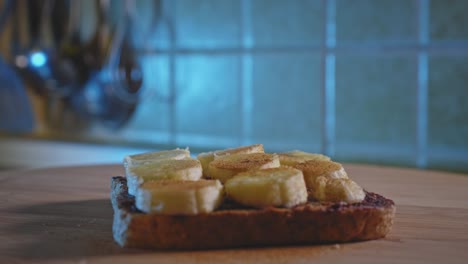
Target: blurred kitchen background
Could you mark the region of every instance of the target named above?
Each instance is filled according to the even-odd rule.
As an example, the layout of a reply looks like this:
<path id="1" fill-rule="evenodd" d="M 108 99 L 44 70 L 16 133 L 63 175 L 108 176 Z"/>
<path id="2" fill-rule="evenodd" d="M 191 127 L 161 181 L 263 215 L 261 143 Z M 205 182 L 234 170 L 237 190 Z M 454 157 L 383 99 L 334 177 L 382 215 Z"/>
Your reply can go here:
<path id="1" fill-rule="evenodd" d="M 468 1 L 462 0 L 201 0 L 123 0 L 117 1 L 1 0 L 0 83 L 0 168 L 10 168 L 121 161 L 124 154 L 189 146 L 194 153 L 262 142 L 269 152 L 295 149 L 324 153 L 341 162 L 353 162 L 460 171 L 468 171 Z"/>

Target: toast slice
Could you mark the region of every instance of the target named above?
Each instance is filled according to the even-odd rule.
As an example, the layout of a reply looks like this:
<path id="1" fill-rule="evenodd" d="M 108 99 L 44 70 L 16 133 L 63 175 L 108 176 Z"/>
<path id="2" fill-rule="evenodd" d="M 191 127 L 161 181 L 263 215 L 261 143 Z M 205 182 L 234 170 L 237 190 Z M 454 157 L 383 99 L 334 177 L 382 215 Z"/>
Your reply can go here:
<path id="1" fill-rule="evenodd" d="M 357 241 L 376 239 L 384 237 L 391 229 L 395 213 L 395 205 L 393 201 L 374 193 L 366 192 L 366 196 L 363 202 L 351 204 L 343 203 L 321 203 L 310 201 L 308 203 L 290 208 L 279 208 L 271 207 L 260 209 L 249 208 L 230 202 L 225 202 L 215 211 L 210 213 L 193 215 L 165 215 L 154 213 L 143 213 L 136 208 L 134 196 L 128 194 L 127 181 L 125 177 L 112 177 L 111 186 L 111 199 L 114 211 L 113 228 L 113 235 L 116 242 L 124 247 L 160 249 L 208 249 L 253 246 L 308 244 L 318 244 Z"/>

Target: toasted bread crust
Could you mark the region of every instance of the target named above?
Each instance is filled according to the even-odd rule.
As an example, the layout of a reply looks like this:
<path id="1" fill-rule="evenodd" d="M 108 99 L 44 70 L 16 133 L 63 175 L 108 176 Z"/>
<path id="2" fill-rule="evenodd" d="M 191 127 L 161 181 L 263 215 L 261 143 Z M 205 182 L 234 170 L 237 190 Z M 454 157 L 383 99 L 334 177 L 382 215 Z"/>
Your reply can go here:
<path id="1" fill-rule="evenodd" d="M 111 199 L 114 211 L 113 234 L 117 243 L 125 247 L 161 249 L 207 249 L 250 246 L 281 245 L 331 243 L 377 239 L 385 236 L 390 230 L 392 226 L 395 212 L 395 206 L 393 201 L 373 193 L 367 193 L 366 198 L 362 203 L 352 204 L 340 204 L 311 202 L 290 209 L 278 208 L 252 209 L 226 203 L 217 211 L 207 214 L 200 214 L 191 216 L 173 215 L 145 214 L 136 209 L 133 196 L 129 195 L 125 177 L 113 177 L 111 184 Z"/>

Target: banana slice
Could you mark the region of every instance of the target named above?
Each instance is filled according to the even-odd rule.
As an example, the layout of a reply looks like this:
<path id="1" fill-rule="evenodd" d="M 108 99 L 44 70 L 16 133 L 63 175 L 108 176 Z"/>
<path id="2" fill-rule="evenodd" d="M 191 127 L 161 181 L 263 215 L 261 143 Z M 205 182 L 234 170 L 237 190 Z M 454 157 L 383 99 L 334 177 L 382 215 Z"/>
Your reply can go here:
<path id="1" fill-rule="evenodd" d="M 228 180 L 225 184 L 226 195 L 233 200 L 241 204 L 260 208 L 272 206 L 279 207 L 292 207 L 307 201 L 307 191 L 302 172 L 296 169 L 289 167 L 274 168 L 259 170 L 253 170 L 241 173 Z"/>
<path id="2" fill-rule="evenodd" d="M 204 177 L 209 177 L 208 173 L 209 163 L 213 161 L 215 158 L 220 157 L 225 155 L 236 154 L 241 154 L 260 153 L 264 153 L 264 149 L 262 144 L 254 144 L 256 145 L 245 146 L 241 147 L 215 151 L 210 152 L 200 153 L 197 157 L 200 161 L 202 165 Z"/>
<path id="3" fill-rule="evenodd" d="M 202 153 L 201 152 L 198 156 L 197 154 L 197 158 L 201 163 L 202 168 L 203 172 L 203 177 L 208 178 L 208 171 L 209 165 L 214 159 L 214 152 L 206 152 Z"/>
<path id="4" fill-rule="evenodd" d="M 314 160 L 310 160 L 297 164 L 293 167 L 300 170 L 303 172 L 307 188 L 313 190 L 315 186 L 315 181 L 317 177 L 322 176 L 328 178 L 348 178 L 348 176 L 341 164 L 334 162 L 330 161 Z"/>
<path id="5" fill-rule="evenodd" d="M 224 194 L 222 184 L 217 180 L 202 180 L 196 181 L 186 181 L 164 180 L 148 182 L 142 184 L 138 189 L 135 196 L 135 203 L 137 208 L 146 213 L 155 212 L 162 214 L 181 215 L 192 215 L 202 213 L 208 213 L 214 211 L 222 202 Z"/>
<path id="6" fill-rule="evenodd" d="M 127 168 L 132 166 L 136 166 L 149 163 L 160 160 L 168 159 L 179 160 L 191 157 L 188 148 L 182 149 L 176 148 L 178 149 L 155 152 L 151 152 L 133 155 L 126 156 L 124 159 L 124 167 Z"/>
<path id="7" fill-rule="evenodd" d="M 294 150 L 287 152 L 278 154 L 280 161 L 281 165 L 291 166 L 295 166 L 296 164 L 304 162 L 310 160 L 316 160 L 329 161 L 330 159 L 329 157 L 321 154 L 313 153 L 309 153 L 298 150 Z"/>
<path id="8" fill-rule="evenodd" d="M 194 181 L 199 180 L 202 176 L 202 170 L 200 162 L 198 160 L 190 158 L 179 160 L 173 160 L 169 159 L 156 161 L 141 165 L 129 167 L 127 171 L 127 181 L 129 194 L 135 195 L 137 189 L 143 182 L 157 180 L 185 180 Z"/>
<path id="9" fill-rule="evenodd" d="M 362 202 L 365 197 L 365 193 L 363 189 L 355 182 L 348 178 L 329 178 L 321 176 L 315 180 L 315 185 L 314 192 L 312 192 L 312 196 L 316 199 L 320 201 L 333 202 L 340 202 L 355 203 Z"/>
<path id="10" fill-rule="evenodd" d="M 213 161 L 209 165 L 208 173 L 211 178 L 218 179 L 223 183 L 237 174 L 245 171 L 255 169 L 259 169 L 276 168 L 280 166 L 279 159 L 276 154 L 254 153 L 249 154 L 234 154 L 226 155 L 218 157 Z"/>

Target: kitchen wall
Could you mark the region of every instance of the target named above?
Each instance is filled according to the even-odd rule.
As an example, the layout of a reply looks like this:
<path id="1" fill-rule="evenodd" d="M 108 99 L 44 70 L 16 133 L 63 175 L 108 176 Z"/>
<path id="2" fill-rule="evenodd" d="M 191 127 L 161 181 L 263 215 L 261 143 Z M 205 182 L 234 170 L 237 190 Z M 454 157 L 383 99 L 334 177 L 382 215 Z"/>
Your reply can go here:
<path id="1" fill-rule="evenodd" d="M 163 19 L 153 36 L 141 44 L 142 59 L 146 66 L 146 85 L 148 95 L 123 133 L 133 140 L 215 148 L 260 142 L 273 151 L 299 148 L 316 152 L 323 152 L 341 160 L 455 169 L 468 169 L 468 32 L 468 1 L 420 0 L 351 1 L 339 0 L 324 1 L 304 0 L 285 1 L 275 0 L 232 1 L 226 0 L 180 0 L 163 2 Z"/>
<path id="2" fill-rule="evenodd" d="M 134 116 L 123 130 L 99 133 L 96 138 L 110 137 L 134 144 L 150 146 L 191 146 L 197 149 L 215 149 L 262 142 L 269 151 L 280 151 L 294 149 L 325 153 L 341 161 L 363 162 L 468 171 L 468 14 L 468 1 L 460 0 L 328 0 L 184 0 L 162 1 L 160 7 L 149 1 L 138 1 L 138 20 L 136 24 L 134 41 L 144 68 L 144 96 Z"/>

